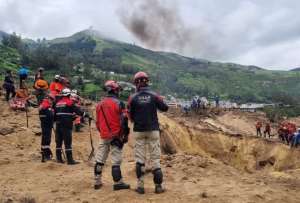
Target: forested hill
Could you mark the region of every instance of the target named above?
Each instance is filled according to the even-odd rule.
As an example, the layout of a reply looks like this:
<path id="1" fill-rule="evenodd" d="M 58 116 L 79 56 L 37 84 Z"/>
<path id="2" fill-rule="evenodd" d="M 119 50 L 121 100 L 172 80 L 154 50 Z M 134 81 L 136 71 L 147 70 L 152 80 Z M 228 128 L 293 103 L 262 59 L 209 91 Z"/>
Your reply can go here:
<path id="1" fill-rule="evenodd" d="M 89 83 L 86 88 L 91 92 L 99 90 L 99 86 L 105 80 L 110 77 L 125 81 L 131 81 L 133 75 L 136 71 L 141 70 L 147 71 L 151 76 L 153 87 L 163 94 L 170 94 L 181 97 L 189 97 L 195 95 L 211 97 L 218 95 L 222 98 L 229 99 L 240 102 L 282 102 L 287 103 L 296 101 L 300 96 L 300 72 L 296 71 L 270 71 L 254 66 L 246 66 L 230 63 L 221 63 L 181 56 L 173 53 L 160 52 L 156 52 L 149 50 L 130 44 L 124 43 L 104 37 L 99 32 L 92 30 L 85 30 L 68 37 L 51 40 L 42 39 L 37 41 L 27 39 L 22 41 L 23 45 L 18 49 L 22 56 L 22 62 L 33 68 L 41 66 L 46 68 L 49 72 L 61 72 L 69 75 L 72 77 L 82 75 L 84 80 L 88 79 Z M 108 73 L 115 72 L 114 76 Z"/>

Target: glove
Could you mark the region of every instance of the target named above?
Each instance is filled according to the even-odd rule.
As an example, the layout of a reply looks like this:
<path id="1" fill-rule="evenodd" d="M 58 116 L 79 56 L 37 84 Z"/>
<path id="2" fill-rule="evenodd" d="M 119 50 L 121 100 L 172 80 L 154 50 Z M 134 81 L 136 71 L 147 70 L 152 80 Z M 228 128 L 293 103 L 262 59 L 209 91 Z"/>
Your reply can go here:
<path id="1" fill-rule="evenodd" d="M 85 112 L 84 115 L 85 118 L 91 118 L 88 112 Z"/>
<path id="2" fill-rule="evenodd" d="M 124 134 L 123 140 L 123 144 L 126 144 L 128 141 L 129 135 L 128 137 L 129 134 L 125 135 Z"/>
<path id="3" fill-rule="evenodd" d="M 123 138 L 122 140 L 123 144 L 124 144 L 128 142 L 128 140 L 130 132 L 130 128 L 126 127 L 125 129 L 124 127 Z"/>
<path id="4" fill-rule="evenodd" d="M 110 144 L 113 146 L 116 146 L 120 149 L 122 149 L 124 144 L 123 143 L 118 137 L 117 137 L 113 138 L 113 139 Z"/>

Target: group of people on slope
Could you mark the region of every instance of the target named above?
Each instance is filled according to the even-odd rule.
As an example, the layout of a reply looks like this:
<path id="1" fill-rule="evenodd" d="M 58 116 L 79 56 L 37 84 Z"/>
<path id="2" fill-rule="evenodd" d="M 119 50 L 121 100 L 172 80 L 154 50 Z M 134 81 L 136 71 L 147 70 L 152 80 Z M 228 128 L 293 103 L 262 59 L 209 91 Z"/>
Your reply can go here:
<path id="1" fill-rule="evenodd" d="M 265 128 L 263 132 L 263 135 L 262 133 L 262 129 L 263 125 L 261 121 L 258 121 L 255 126 L 256 128 L 256 136 L 260 136 L 260 137 L 264 136 L 266 139 L 267 134 L 268 135 L 270 139 L 272 135 L 271 134 L 271 126 L 269 122 L 266 122 L 265 124 Z"/>
<path id="2" fill-rule="evenodd" d="M 292 147 L 297 147 L 300 143 L 300 127 L 298 130 L 294 123 L 287 122 L 283 122 L 279 124 L 278 131 L 277 131 L 279 139 L 284 143 L 291 146 Z M 270 123 L 267 122 L 265 125 L 265 129 L 263 133 L 265 138 L 267 134 L 271 139 L 271 127 Z M 260 121 L 259 120 L 256 124 L 256 135 L 262 137 L 262 122 Z"/>
<path id="3" fill-rule="evenodd" d="M 300 143 L 300 128 L 297 129 L 296 125 L 294 123 L 288 122 L 281 122 L 278 129 L 278 135 L 281 141 L 291 146 L 291 148 L 295 147 L 296 148 Z"/>

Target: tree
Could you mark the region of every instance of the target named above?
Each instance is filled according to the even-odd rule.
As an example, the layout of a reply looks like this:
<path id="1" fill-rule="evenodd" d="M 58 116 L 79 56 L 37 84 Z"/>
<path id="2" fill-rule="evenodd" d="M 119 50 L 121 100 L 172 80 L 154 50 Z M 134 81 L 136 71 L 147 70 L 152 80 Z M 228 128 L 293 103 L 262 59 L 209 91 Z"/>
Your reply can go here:
<path id="1" fill-rule="evenodd" d="M 23 47 L 23 43 L 22 42 L 21 37 L 17 36 L 18 35 L 14 32 L 12 35 L 4 36 L 3 37 L 2 41 L 3 45 L 13 48 L 14 48 L 20 51 Z"/>

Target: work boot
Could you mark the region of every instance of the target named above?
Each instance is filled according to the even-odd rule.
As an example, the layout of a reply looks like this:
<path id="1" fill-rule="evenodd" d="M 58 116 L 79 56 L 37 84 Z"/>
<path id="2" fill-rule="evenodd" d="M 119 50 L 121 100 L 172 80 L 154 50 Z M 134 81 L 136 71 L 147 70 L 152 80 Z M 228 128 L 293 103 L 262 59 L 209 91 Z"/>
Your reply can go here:
<path id="1" fill-rule="evenodd" d="M 139 194 L 145 194 L 145 190 L 144 187 L 137 187 L 135 191 Z"/>
<path id="2" fill-rule="evenodd" d="M 45 151 L 45 159 L 46 161 L 51 160 L 53 155 L 51 150 L 49 149 L 45 149 L 44 153 Z"/>
<path id="3" fill-rule="evenodd" d="M 64 161 L 62 158 L 62 150 L 60 149 L 56 149 L 56 157 L 57 163 L 62 163 L 63 165 Z"/>
<path id="4" fill-rule="evenodd" d="M 126 189 L 130 189 L 130 185 L 123 182 L 119 182 L 121 183 L 116 183 L 113 185 L 113 189 L 114 191 Z"/>
<path id="5" fill-rule="evenodd" d="M 95 175 L 95 180 L 94 189 L 97 190 L 101 188 L 103 184 L 102 185 L 101 176 L 97 175 L 96 177 Z"/>
<path id="6" fill-rule="evenodd" d="M 79 162 L 74 160 L 72 155 L 72 151 L 70 150 L 68 151 L 64 151 L 66 152 L 67 164 L 70 165 L 74 165 L 79 164 Z"/>
<path id="7" fill-rule="evenodd" d="M 41 154 L 42 155 L 41 162 L 44 163 L 45 161 L 45 151 L 46 150 L 42 149 Z"/>
<path id="8" fill-rule="evenodd" d="M 155 187 L 155 193 L 158 194 L 163 193 L 165 191 L 161 184 L 156 184 Z"/>
<path id="9" fill-rule="evenodd" d="M 94 189 L 97 190 L 101 188 L 103 184 L 102 183 L 102 169 L 104 165 L 103 163 L 96 162 L 95 166 L 94 167 L 94 172 L 95 180 Z"/>

